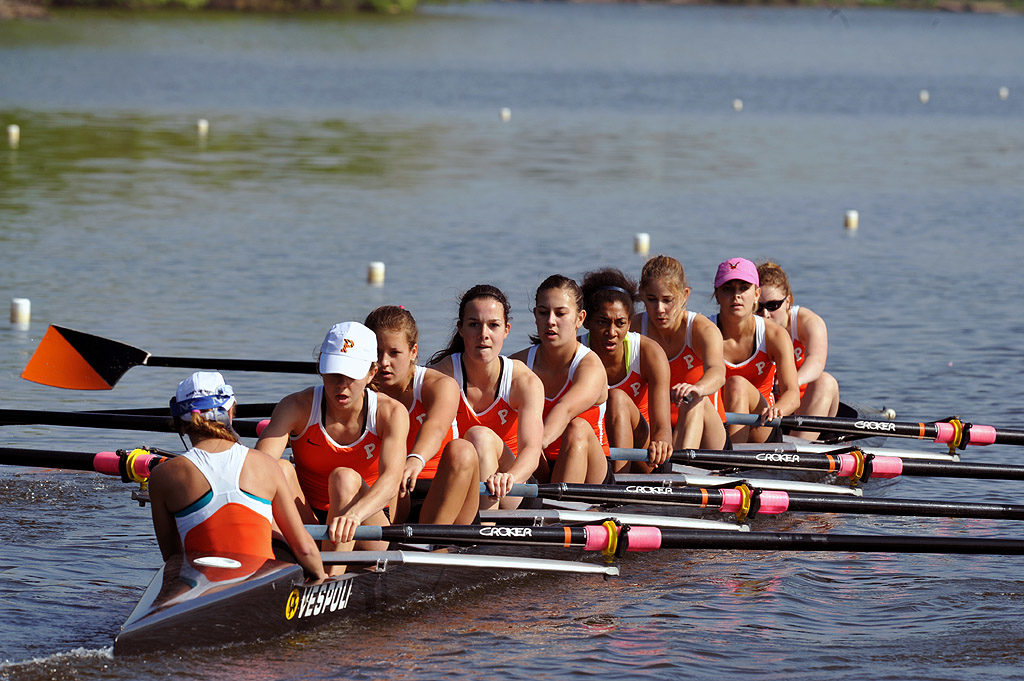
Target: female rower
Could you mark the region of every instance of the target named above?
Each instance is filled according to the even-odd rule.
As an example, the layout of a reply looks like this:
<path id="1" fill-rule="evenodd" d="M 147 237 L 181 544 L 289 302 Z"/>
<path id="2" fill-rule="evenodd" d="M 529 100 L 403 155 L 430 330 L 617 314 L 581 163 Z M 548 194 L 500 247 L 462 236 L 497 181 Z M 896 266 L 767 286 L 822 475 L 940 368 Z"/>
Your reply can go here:
<path id="1" fill-rule="evenodd" d="M 400 402 L 408 411 L 410 416 L 404 469 L 401 479 L 396 521 L 447 524 L 471 524 L 475 519 L 479 503 L 479 465 L 476 451 L 467 440 L 455 437 L 455 419 L 461 398 L 458 383 L 435 370 L 415 365 L 418 355 L 418 329 L 412 314 L 400 306 L 382 306 L 372 311 L 365 320 L 365 325 L 376 333 L 379 369 L 373 384 L 379 391 Z M 419 512 L 410 514 L 411 497 L 418 479 L 430 482 L 430 486 Z"/>
<path id="2" fill-rule="evenodd" d="M 462 397 L 457 418 L 460 433 L 475 446 L 479 457 L 481 478 L 486 482 L 491 496 L 486 508 L 518 506 L 522 499 L 506 498 L 514 483 L 525 483 L 539 466 L 544 428 L 543 418 L 544 388 L 539 378 L 522 362 L 500 355 L 502 346 L 510 330 L 508 301 L 500 290 L 490 285 L 477 285 L 465 292 L 460 300 L 456 329 L 447 347 L 431 357 L 431 366 L 451 377 L 461 386 Z"/>
<path id="3" fill-rule="evenodd" d="M 192 447 L 182 455 L 166 461 L 153 470 L 148 484 L 154 528 L 164 561 L 177 554 L 230 554 L 262 560 L 275 558 L 272 546 L 272 524 L 276 522 L 293 553 L 306 572 L 318 579 L 327 577 L 316 544 L 304 527 L 280 468 L 270 456 L 241 445 L 231 424 L 235 409 L 234 393 L 218 372 L 196 372 L 180 383 L 170 405 L 176 428 L 182 437 L 188 436 Z"/>
<path id="4" fill-rule="evenodd" d="M 582 291 L 575 281 L 561 275 L 552 275 L 542 282 L 535 295 L 534 315 L 538 333 L 532 346 L 511 356 L 524 362 L 541 380 L 545 394 L 543 444 L 545 456 L 537 470 L 537 477 L 555 482 L 586 483 L 601 483 L 609 480 L 608 447 L 604 426 L 605 405 L 608 393 L 606 374 L 599 358 L 576 338 L 586 315 L 582 308 Z"/>
<path id="5" fill-rule="evenodd" d="M 584 325 L 588 330 L 586 341 L 604 365 L 609 390 L 606 424 L 610 444 L 615 447 L 634 447 L 648 450 L 648 463 L 640 468 L 648 471 L 668 460 L 672 450 L 672 437 L 670 413 L 670 371 L 665 353 L 656 341 L 629 330 L 636 297 L 636 285 L 617 269 L 607 268 L 585 274 L 582 286 L 586 316 Z M 626 469 L 626 463 L 616 465 L 617 471 Z"/>
<path id="6" fill-rule="evenodd" d="M 322 344 L 317 365 L 323 383 L 289 395 L 279 402 L 256 447 L 279 460 L 290 443 L 294 467 L 284 466 L 286 473 L 295 472 L 289 480 L 301 511 L 328 525 L 328 550 L 347 550 L 351 548 L 356 528 L 363 524 L 380 525 L 390 524 L 384 509 L 397 494 L 404 461 L 409 418 L 406 409 L 394 399 L 375 392 L 368 387 L 376 373 L 377 343 L 375 334 L 359 322 L 344 322 L 331 327 Z M 370 549 L 387 548 L 383 542 L 361 542 L 360 546 Z"/>
<path id="7" fill-rule="evenodd" d="M 682 449 L 723 449 L 726 445 L 726 431 L 723 423 L 724 411 L 718 392 L 725 381 L 722 333 L 708 318 L 685 309 L 691 290 L 687 285 L 683 267 L 676 259 L 659 254 L 645 264 L 641 272 L 640 291 L 645 310 L 633 318 L 632 329 L 655 340 L 669 357 L 672 408 L 671 419 L 674 432 L 674 447 Z"/>
<path id="8" fill-rule="evenodd" d="M 761 286 L 758 309 L 759 314 L 774 321 L 788 331 L 794 348 L 795 362 L 800 393 L 800 403 L 794 414 L 831 417 L 836 415 L 839 404 L 839 387 L 835 378 L 825 370 L 828 348 L 827 328 L 823 319 L 807 307 L 794 305 L 794 298 L 787 276 L 779 264 L 765 261 L 757 266 Z M 793 435 L 813 440 L 818 436 L 816 432 L 794 432 Z"/>
<path id="9" fill-rule="evenodd" d="M 719 265 L 715 280 L 715 295 L 721 311 L 712 318 L 722 332 L 726 379 L 722 394 L 727 411 L 760 415 L 762 423 L 793 413 L 799 404 L 799 394 L 792 344 L 784 329 L 754 314 L 760 293 L 757 268 L 751 261 L 741 258 L 732 258 Z M 772 428 L 735 425 L 729 427 L 729 434 L 733 442 L 764 442 L 771 436 Z"/>

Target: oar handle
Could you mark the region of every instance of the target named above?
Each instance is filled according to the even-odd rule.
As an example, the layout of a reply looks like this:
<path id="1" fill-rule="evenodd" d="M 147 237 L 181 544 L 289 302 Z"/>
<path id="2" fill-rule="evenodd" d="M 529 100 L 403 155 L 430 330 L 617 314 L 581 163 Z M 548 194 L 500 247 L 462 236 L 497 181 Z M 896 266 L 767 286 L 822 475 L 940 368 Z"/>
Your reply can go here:
<path id="1" fill-rule="evenodd" d="M 227 371 L 242 371 L 284 373 L 313 374 L 317 372 L 316 364 L 311 361 L 263 360 L 252 359 L 176 357 L 157 356 L 150 356 L 142 363 L 148 366 L 170 367 Z"/>

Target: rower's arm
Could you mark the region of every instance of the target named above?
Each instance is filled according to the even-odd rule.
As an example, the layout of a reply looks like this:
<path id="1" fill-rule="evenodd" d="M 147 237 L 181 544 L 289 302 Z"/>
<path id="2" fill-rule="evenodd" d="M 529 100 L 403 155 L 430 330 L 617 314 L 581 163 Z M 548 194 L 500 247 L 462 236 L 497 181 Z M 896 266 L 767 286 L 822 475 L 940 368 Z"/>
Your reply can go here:
<path id="1" fill-rule="evenodd" d="M 306 571 L 318 579 L 323 579 L 327 576 L 322 563 L 318 546 L 304 526 L 286 481 L 279 465 L 269 456 L 257 451 L 254 458 L 258 462 L 260 473 L 273 482 L 274 492 L 272 500 L 273 517 L 285 538 L 293 554 Z"/>
<path id="2" fill-rule="evenodd" d="M 670 416 L 670 397 L 671 383 L 670 370 L 666 354 L 659 344 L 649 337 L 641 336 L 640 366 L 642 375 L 648 386 L 648 404 L 651 420 L 650 429 L 652 442 L 673 442 Z"/>
<path id="3" fill-rule="evenodd" d="M 514 370 L 510 398 L 510 406 L 517 411 L 518 425 L 517 435 L 518 451 L 514 463 L 506 472 L 512 475 L 516 483 L 522 483 L 529 479 L 539 465 L 542 452 L 541 444 L 544 436 L 543 408 L 544 404 L 544 389 L 540 378 L 519 361 L 515 359 L 516 364 Z"/>
<path id="4" fill-rule="evenodd" d="M 172 556 L 183 552 L 182 544 L 173 515 L 167 508 L 166 499 L 166 491 L 176 483 L 173 468 L 168 461 L 164 466 L 159 466 L 153 470 L 149 479 L 148 488 L 154 530 L 162 556 L 165 561 Z"/>
<path id="5" fill-rule="evenodd" d="M 378 477 L 366 494 L 359 498 L 345 515 L 358 517 L 360 523 L 388 505 L 397 494 L 404 468 L 409 424 L 408 412 L 402 403 L 378 393 L 377 430 L 381 443 L 381 451 L 378 460 Z"/>
<path id="6" fill-rule="evenodd" d="M 798 312 L 798 336 L 803 340 L 805 348 L 805 359 L 798 371 L 798 385 L 804 385 L 814 381 L 820 377 L 826 366 L 828 348 L 827 329 L 825 322 L 820 316 L 802 305 Z"/>
<path id="7" fill-rule="evenodd" d="M 799 387 L 792 343 L 788 332 L 782 327 L 773 323 L 766 323 L 766 348 L 769 355 L 776 365 L 776 379 L 777 389 L 775 406 L 784 417 L 790 415 L 799 407 L 800 401 Z"/>
<path id="8" fill-rule="evenodd" d="M 289 437 L 300 435 L 299 431 L 308 419 L 312 399 L 303 399 L 305 392 L 287 395 L 275 406 L 269 423 L 261 434 L 255 448 L 276 459 L 282 458 L 285 450 L 289 445 Z"/>
<path id="9" fill-rule="evenodd" d="M 441 445 L 456 416 L 461 396 L 459 387 L 453 379 L 439 372 L 429 371 L 424 381 L 421 395 L 426 413 L 419 418 L 424 418 L 411 450 L 405 454 L 416 453 L 422 456 L 428 461 L 441 454 Z"/>
<path id="10" fill-rule="evenodd" d="M 544 419 L 544 428 L 542 442 L 543 449 L 561 437 L 571 420 L 595 405 L 605 402 L 608 394 L 607 375 L 602 363 L 595 353 L 590 352 L 582 359 L 577 367 L 572 384 L 568 390 L 554 405 Z"/>
<path id="11" fill-rule="evenodd" d="M 714 395 L 724 384 L 726 376 L 724 361 L 723 338 L 720 329 L 706 318 L 698 316 L 693 335 L 694 348 L 700 357 L 704 368 L 703 376 L 694 385 L 702 396 Z"/>

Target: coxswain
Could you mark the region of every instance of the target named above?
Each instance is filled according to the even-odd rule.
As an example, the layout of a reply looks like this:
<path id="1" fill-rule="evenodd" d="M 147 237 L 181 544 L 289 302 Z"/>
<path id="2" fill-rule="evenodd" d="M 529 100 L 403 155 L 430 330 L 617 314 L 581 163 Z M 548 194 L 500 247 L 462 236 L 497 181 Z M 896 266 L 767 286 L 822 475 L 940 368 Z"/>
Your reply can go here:
<path id="1" fill-rule="evenodd" d="M 608 391 L 605 370 L 596 354 L 578 340 L 579 331 L 585 318 L 582 290 L 573 279 L 555 274 L 545 279 L 537 289 L 533 311 L 537 332 L 530 347 L 512 355 L 513 359 L 522 360 L 542 381 L 545 394 L 543 447 L 544 455 L 535 475 L 541 482 L 594 483 L 610 482 L 609 449 L 604 420 Z"/>
<path id="2" fill-rule="evenodd" d="M 633 317 L 632 329 L 656 341 L 669 357 L 672 411 L 673 444 L 676 449 L 722 449 L 726 447 L 725 411 L 719 392 L 725 381 L 722 333 L 707 317 L 687 310 L 691 289 L 687 284 L 684 269 L 679 261 L 666 255 L 659 255 L 650 259 L 643 267 L 639 285 L 641 301 L 646 309 Z"/>
<path id="3" fill-rule="evenodd" d="M 481 284 L 466 291 L 460 299 L 456 328 L 446 348 L 432 355 L 430 365 L 456 381 L 462 392 L 457 419 L 460 434 L 473 444 L 478 453 L 481 479 L 487 483 L 489 496 L 481 501 L 481 508 L 515 508 L 521 503 L 522 497 L 508 497 L 514 483 L 526 483 L 538 467 L 542 453 L 544 390 L 541 380 L 521 361 L 501 355 L 503 344 L 510 331 L 510 307 L 506 297 L 496 286 Z"/>
<path id="4" fill-rule="evenodd" d="M 263 452 L 242 446 L 232 426 L 236 400 L 232 389 L 218 372 L 196 372 L 180 383 L 170 404 L 175 426 L 182 438 L 187 436 L 192 447 L 182 455 L 164 461 L 152 471 L 148 485 L 153 524 L 160 549 L 165 561 L 176 555 L 225 557 L 252 564 L 245 567 L 253 570 L 267 560 L 275 559 L 272 528 L 275 521 L 294 556 L 311 577 L 322 580 L 326 575 L 316 543 L 305 529 L 283 474 L 275 460 Z"/>
<path id="5" fill-rule="evenodd" d="M 792 414 L 799 404 L 799 390 L 792 344 L 784 328 L 757 315 L 756 310 L 760 293 L 757 268 L 751 261 L 743 258 L 732 258 L 719 265 L 714 282 L 716 299 L 719 304 L 719 313 L 711 318 L 722 332 L 726 379 L 722 394 L 727 412 L 758 414 L 762 423 Z M 730 439 L 735 443 L 767 441 L 772 435 L 772 428 L 732 424 L 729 428 Z"/>
<path id="6" fill-rule="evenodd" d="M 403 307 L 390 305 L 376 308 L 363 321 L 376 334 L 378 349 L 378 369 L 373 385 L 380 392 L 402 403 L 410 417 L 405 460 L 396 507 L 396 522 L 444 524 L 470 524 L 474 522 L 479 504 L 479 464 L 476 450 L 469 441 L 456 436 L 456 416 L 461 398 L 458 384 L 451 378 L 435 370 L 418 365 L 418 329 L 413 315 Z M 412 498 L 418 479 L 430 483 L 425 497 Z"/>

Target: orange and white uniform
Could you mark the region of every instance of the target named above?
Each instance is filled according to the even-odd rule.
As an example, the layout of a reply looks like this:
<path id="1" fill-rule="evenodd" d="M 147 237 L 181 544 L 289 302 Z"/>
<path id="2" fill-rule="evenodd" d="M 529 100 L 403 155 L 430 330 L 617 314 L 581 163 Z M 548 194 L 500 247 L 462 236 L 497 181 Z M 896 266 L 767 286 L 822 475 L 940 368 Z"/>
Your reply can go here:
<path id="1" fill-rule="evenodd" d="M 237 443 L 226 451 L 212 454 L 194 447 L 182 455 L 196 466 L 210 484 L 211 490 L 184 509 L 173 514 L 185 554 L 210 554 L 235 553 L 270 559 L 275 558 L 271 547 L 273 515 L 271 501 L 248 493 L 239 488 L 239 478 L 249 449 L 244 445 Z"/>
<path id="2" fill-rule="evenodd" d="M 567 380 L 555 396 L 551 398 L 545 397 L 543 416 L 546 420 L 549 413 L 554 406 L 566 393 L 570 389 L 576 371 L 583 358 L 592 351 L 580 342 L 570 365 Z M 578 415 L 591 425 L 606 455 L 610 455 L 609 445 L 604 427 L 604 418 L 606 410 L 606 401 L 600 404 L 594 405 Z M 543 452 L 548 460 L 553 461 L 557 458 L 560 446 L 560 439 L 550 443 Z M 533 369 L 537 351 L 539 345 L 534 345 L 529 348 L 526 363 L 529 369 Z"/>
<path id="3" fill-rule="evenodd" d="M 744 377 L 764 396 L 768 405 L 774 405 L 775 401 L 773 393 L 776 365 L 766 349 L 766 322 L 763 317 L 755 316 L 755 349 L 750 358 L 736 365 L 725 360 L 726 378 L 736 375 Z M 718 324 L 718 314 L 709 317 L 714 323 Z"/>
<path id="4" fill-rule="evenodd" d="M 690 311 L 686 311 L 686 322 L 684 346 L 677 355 L 669 360 L 670 374 L 670 387 L 681 383 L 694 384 L 702 378 L 704 374 L 703 362 L 692 344 L 692 332 L 697 313 Z M 720 399 L 720 395 L 717 390 L 713 395 L 708 396 L 724 421 L 725 417 L 724 402 Z M 648 328 L 649 318 L 645 310 L 641 317 L 641 334 L 649 337 Z M 674 429 L 678 420 L 678 410 L 674 408 L 671 411 L 671 424 Z"/>
<path id="5" fill-rule="evenodd" d="M 473 426 L 481 425 L 489 428 L 501 438 L 514 455 L 518 454 L 518 412 L 509 405 L 513 371 L 513 360 L 503 355 L 498 356 L 501 365 L 496 398 L 486 409 L 478 413 L 470 406 L 465 390 L 465 379 L 462 369 L 461 353 L 453 353 L 451 357 L 454 378 L 459 385 L 462 397 L 456 419 L 458 432 L 465 433 Z"/>
<path id="6" fill-rule="evenodd" d="M 804 343 L 798 338 L 798 324 L 797 319 L 800 306 L 795 305 L 790 308 L 790 328 L 791 338 L 794 348 L 794 357 L 797 370 L 802 366 L 806 358 L 806 348 Z M 799 386 L 801 399 L 803 398 L 807 388 L 807 384 L 803 384 Z"/>
<path id="7" fill-rule="evenodd" d="M 619 389 L 626 393 L 636 405 L 640 413 L 649 425 L 650 421 L 648 399 L 648 385 L 640 372 L 640 359 L 641 333 L 629 331 L 624 339 L 626 377 L 614 385 L 609 384 L 609 389 Z M 590 337 L 589 331 L 580 336 L 580 341 L 589 347 Z"/>
<path id="8" fill-rule="evenodd" d="M 376 429 L 377 409 L 377 392 L 367 389 L 365 393 L 366 421 L 364 431 L 352 444 L 337 444 L 327 433 L 322 424 L 323 406 L 323 385 L 316 385 L 307 426 L 299 436 L 290 438 L 293 460 L 300 485 L 311 507 L 321 511 L 329 510 L 328 479 L 331 471 L 342 466 L 357 471 L 368 486 L 372 486 L 377 479 L 381 441 Z"/>
<path id="9" fill-rule="evenodd" d="M 422 388 L 427 369 L 420 366 L 415 366 L 413 380 L 413 405 L 409 408 L 410 426 L 407 441 L 407 452 L 412 452 L 419 431 L 426 419 L 427 411 L 422 399 Z M 427 460 L 418 477 L 420 479 L 433 479 L 436 475 L 440 459 L 438 455 L 457 435 L 457 419 L 453 421 L 443 440 L 439 449 L 428 457 L 427 452 L 421 453 Z"/>

